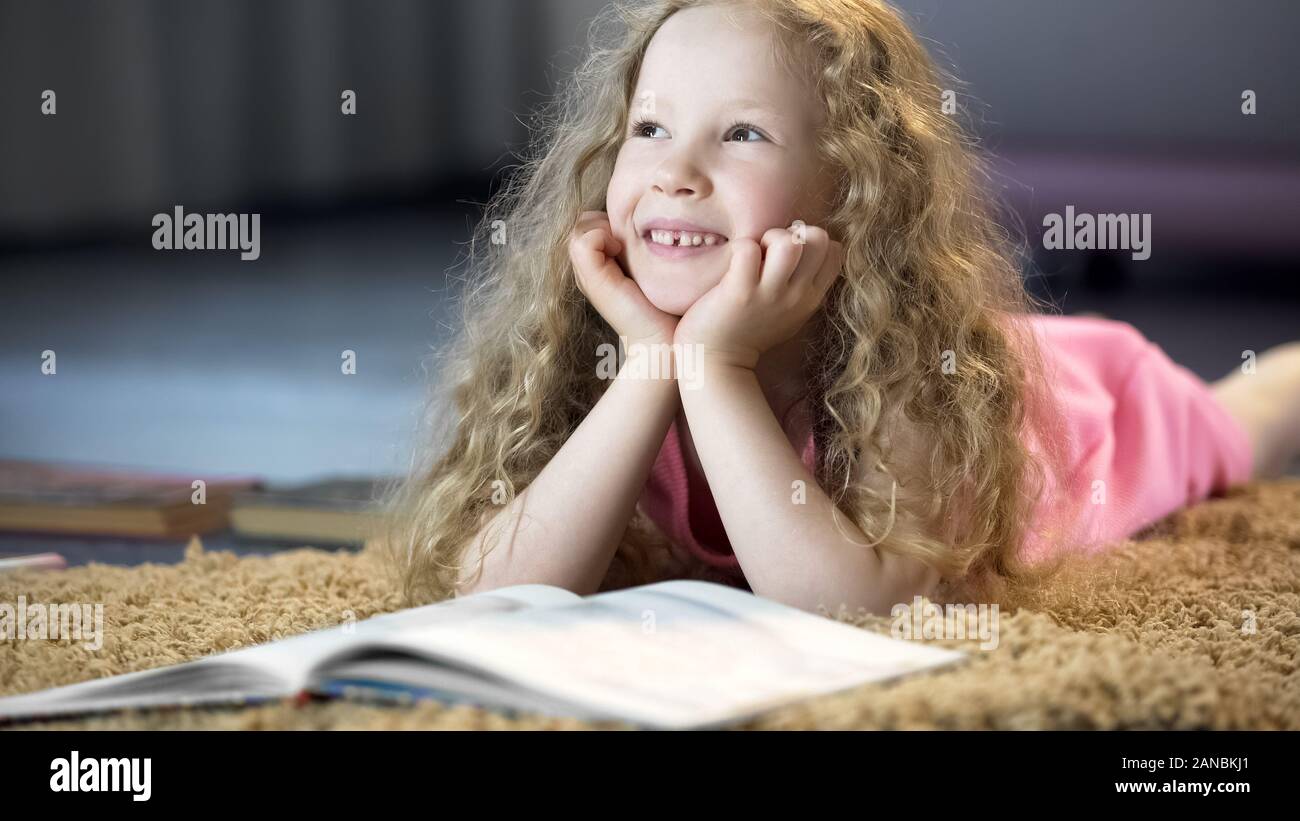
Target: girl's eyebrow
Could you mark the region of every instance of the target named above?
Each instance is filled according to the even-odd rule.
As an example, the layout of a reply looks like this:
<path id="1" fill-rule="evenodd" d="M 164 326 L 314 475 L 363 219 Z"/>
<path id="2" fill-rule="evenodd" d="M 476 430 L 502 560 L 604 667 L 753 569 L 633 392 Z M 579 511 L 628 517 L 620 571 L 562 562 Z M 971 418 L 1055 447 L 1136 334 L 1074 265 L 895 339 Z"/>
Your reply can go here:
<path id="1" fill-rule="evenodd" d="M 744 112 L 755 112 L 762 113 L 779 120 L 788 120 L 788 116 L 765 102 L 748 98 L 738 98 L 724 103 L 724 108 Z M 661 98 L 658 103 L 662 104 L 668 109 L 672 108 L 671 101 Z"/>
<path id="2" fill-rule="evenodd" d="M 754 111 L 764 113 L 779 119 L 786 119 L 788 116 L 782 113 L 768 104 L 760 101 L 748 99 L 738 99 L 730 102 L 729 107 L 735 107 L 742 111 Z"/>

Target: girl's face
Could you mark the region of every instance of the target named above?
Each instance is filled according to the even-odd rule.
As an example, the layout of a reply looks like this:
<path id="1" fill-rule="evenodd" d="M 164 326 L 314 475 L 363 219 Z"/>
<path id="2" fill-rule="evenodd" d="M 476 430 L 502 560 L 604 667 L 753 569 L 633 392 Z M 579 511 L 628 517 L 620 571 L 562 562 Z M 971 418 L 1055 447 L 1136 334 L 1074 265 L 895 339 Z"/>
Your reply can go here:
<path id="1" fill-rule="evenodd" d="M 656 308 L 678 317 L 720 281 L 730 262 L 729 239 L 743 237 L 758 241 L 767 229 L 788 227 L 796 220 L 818 226 L 828 215 L 833 180 L 818 159 L 815 137 L 825 113 L 810 82 L 780 69 L 773 54 L 771 25 L 755 14 L 730 4 L 690 8 L 672 15 L 652 38 L 640 70 L 623 142 L 608 186 L 606 209 L 614 235 L 624 244 L 619 262 Z M 650 224 L 659 220 L 681 220 L 726 239 L 684 255 L 681 248 L 658 254 L 651 246 Z"/>

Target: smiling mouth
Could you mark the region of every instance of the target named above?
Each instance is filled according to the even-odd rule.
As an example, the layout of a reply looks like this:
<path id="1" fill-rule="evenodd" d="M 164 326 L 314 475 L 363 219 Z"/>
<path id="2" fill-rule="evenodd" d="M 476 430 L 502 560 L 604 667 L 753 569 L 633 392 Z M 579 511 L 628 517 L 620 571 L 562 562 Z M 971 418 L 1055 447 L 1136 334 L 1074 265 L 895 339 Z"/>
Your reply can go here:
<path id="1" fill-rule="evenodd" d="M 643 237 L 648 243 L 663 247 L 693 247 L 722 245 L 727 242 L 727 238 L 721 235 L 709 232 L 701 232 L 659 229 L 651 229 L 644 232 Z"/>

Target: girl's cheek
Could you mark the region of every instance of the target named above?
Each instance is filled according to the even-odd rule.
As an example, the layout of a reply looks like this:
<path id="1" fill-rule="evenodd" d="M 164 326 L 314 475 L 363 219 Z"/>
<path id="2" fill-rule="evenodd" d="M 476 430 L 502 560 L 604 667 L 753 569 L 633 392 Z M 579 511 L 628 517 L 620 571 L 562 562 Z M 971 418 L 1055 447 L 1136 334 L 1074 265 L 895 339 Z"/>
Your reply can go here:
<path id="1" fill-rule="evenodd" d="M 631 230 L 627 222 L 628 216 L 627 211 L 618 208 L 617 210 L 608 212 L 611 227 L 614 237 L 617 239 L 626 247 L 629 239 Z"/>
<path id="2" fill-rule="evenodd" d="M 618 239 L 623 240 L 630 229 L 628 223 L 630 216 L 630 209 L 621 187 L 612 181 L 610 186 L 607 190 L 605 209 L 614 234 Z"/>
<path id="3" fill-rule="evenodd" d="M 737 224 L 745 224 L 756 227 L 766 224 L 774 219 L 779 222 L 780 215 L 791 208 L 791 186 L 781 179 L 751 177 L 735 188 L 733 196 L 729 197 L 735 204 L 737 210 L 734 219 Z"/>

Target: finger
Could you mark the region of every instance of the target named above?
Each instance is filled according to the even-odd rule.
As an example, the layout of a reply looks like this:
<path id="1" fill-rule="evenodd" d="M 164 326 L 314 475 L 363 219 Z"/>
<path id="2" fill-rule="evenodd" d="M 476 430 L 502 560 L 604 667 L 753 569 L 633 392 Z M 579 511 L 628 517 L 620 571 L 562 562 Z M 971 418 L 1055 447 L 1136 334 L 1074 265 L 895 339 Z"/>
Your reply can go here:
<path id="1" fill-rule="evenodd" d="M 762 249 L 758 243 L 748 238 L 739 238 L 728 241 L 731 255 L 728 269 L 722 282 L 738 296 L 753 293 L 759 284 L 763 259 Z"/>
<path id="2" fill-rule="evenodd" d="M 827 255 L 829 244 L 829 236 L 825 230 L 814 226 L 807 226 L 803 229 L 804 241 L 804 249 L 798 264 L 789 277 L 790 284 L 795 286 L 814 285 L 815 276 L 821 269 Z"/>
<path id="3" fill-rule="evenodd" d="M 597 267 L 603 264 L 603 257 L 617 256 L 617 252 L 621 250 L 622 244 L 611 232 L 608 227 L 600 226 L 591 228 L 583 233 L 580 239 L 580 244 L 589 259 L 595 262 Z"/>
<path id="4" fill-rule="evenodd" d="M 600 221 L 597 216 L 591 212 L 584 212 L 574 224 L 570 236 L 571 239 L 577 239 L 598 226 Z"/>
<path id="5" fill-rule="evenodd" d="M 583 213 L 577 223 L 575 231 L 579 235 L 584 234 L 592 230 L 602 230 L 607 234 L 605 245 L 601 248 L 609 257 L 615 257 L 622 253 L 624 246 L 623 241 L 618 238 L 607 213 L 603 211 L 589 211 Z"/>
<path id="6" fill-rule="evenodd" d="M 593 228 L 580 235 L 571 245 L 570 254 L 579 278 L 593 282 L 599 280 L 603 272 L 607 258 L 604 250 L 607 236 L 603 230 L 598 228 Z"/>
<path id="7" fill-rule="evenodd" d="M 606 213 L 597 211 L 588 211 L 583 213 L 576 222 L 574 228 L 572 236 L 576 238 L 584 235 L 592 230 L 601 229 L 612 232 L 611 226 Z"/>
<path id="8" fill-rule="evenodd" d="M 584 230 L 576 230 L 570 245 L 570 254 L 575 258 L 574 262 L 580 262 L 587 267 L 603 249 L 603 232 L 597 228 L 588 228 Z"/>
<path id="9" fill-rule="evenodd" d="M 773 228 L 763 233 L 762 242 L 764 253 L 760 287 L 773 295 L 785 288 L 790 277 L 803 254 L 803 246 L 794 241 L 794 236 L 787 228 Z"/>

